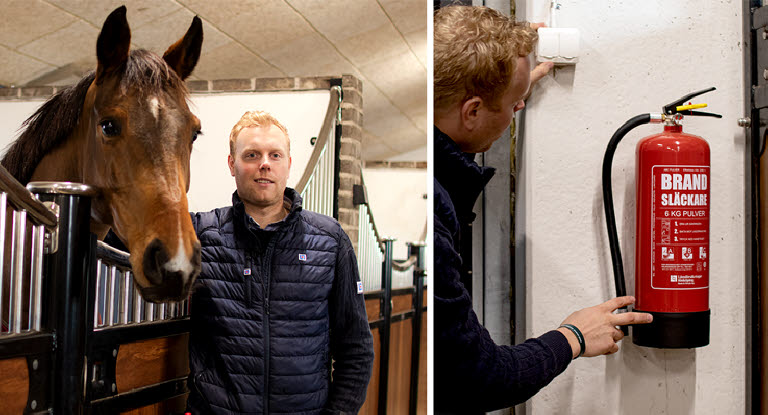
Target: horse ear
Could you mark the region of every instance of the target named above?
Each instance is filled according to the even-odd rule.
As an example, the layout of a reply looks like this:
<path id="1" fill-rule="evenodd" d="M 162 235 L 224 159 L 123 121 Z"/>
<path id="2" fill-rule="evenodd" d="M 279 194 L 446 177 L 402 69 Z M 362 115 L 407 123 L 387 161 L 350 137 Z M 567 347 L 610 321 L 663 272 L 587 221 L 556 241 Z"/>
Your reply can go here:
<path id="1" fill-rule="evenodd" d="M 191 73 L 196 65 L 200 56 L 203 38 L 202 20 L 199 17 L 195 16 L 186 34 L 178 41 L 169 47 L 164 54 L 163 58 L 170 67 L 173 68 L 182 80 L 186 79 Z"/>
<path id="2" fill-rule="evenodd" d="M 121 6 L 113 11 L 106 19 L 97 40 L 97 56 L 98 62 L 96 76 L 96 80 L 97 84 L 101 83 L 109 73 L 122 67 L 127 60 L 129 54 L 131 34 L 126 17 L 126 6 Z"/>

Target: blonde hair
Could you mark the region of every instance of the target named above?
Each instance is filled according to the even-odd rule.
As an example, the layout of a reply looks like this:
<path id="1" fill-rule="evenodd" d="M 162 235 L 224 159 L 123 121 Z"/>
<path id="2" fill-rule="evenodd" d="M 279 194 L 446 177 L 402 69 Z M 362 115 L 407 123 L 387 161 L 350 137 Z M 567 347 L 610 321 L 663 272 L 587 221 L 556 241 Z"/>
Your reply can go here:
<path id="1" fill-rule="evenodd" d="M 515 71 L 517 58 L 531 53 L 537 38 L 536 32 L 525 23 L 518 23 L 495 10 L 486 7 L 470 6 L 451 6 L 438 9 L 434 18 L 434 107 L 443 109 L 476 96 L 481 97 L 491 108 L 498 107 L 500 98 L 505 91 Z"/>
<path id="2" fill-rule="evenodd" d="M 272 125 L 276 126 L 285 134 L 288 147 L 288 152 L 290 155 L 290 139 L 286 127 L 281 124 L 276 118 L 269 113 L 264 111 L 247 111 L 233 127 L 230 134 L 229 140 L 230 154 L 234 156 L 235 155 L 236 141 L 238 135 L 244 128 L 257 127 L 268 127 Z"/>

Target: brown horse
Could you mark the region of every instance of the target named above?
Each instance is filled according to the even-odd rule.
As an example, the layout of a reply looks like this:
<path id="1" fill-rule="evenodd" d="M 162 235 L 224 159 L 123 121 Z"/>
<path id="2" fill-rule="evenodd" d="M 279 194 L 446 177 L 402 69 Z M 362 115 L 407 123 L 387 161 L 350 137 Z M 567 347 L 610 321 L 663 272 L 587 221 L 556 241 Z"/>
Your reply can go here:
<path id="1" fill-rule="evenodd" d="M 91 230 L 102 239 L 111 227 L 129 249 L 135 280 L 144 298 L 155 302 L 184 299 L 201 268 L 200 246 L 191 223 L 186 196 L 190 180 L 190 152 L 201 127 L 199 119 L 188 109 L 189 94 L 183 80 L 189 76 L 199 59 L 203 36 L 201 20 L 196 16 L 185 36 L 167 49 L 162 58 L 145 50 L 130 50 L 130 32 L 124 6 L 112 12 L 106 20 L 97 40 L 98 68 L 73 86 L 58 92 L 23 124 L 27 127 L 2 159 L 2 165 L 23 184 L 32 181 L 70 181 L 88 184 L 100 191 L 92 205 Z"/>

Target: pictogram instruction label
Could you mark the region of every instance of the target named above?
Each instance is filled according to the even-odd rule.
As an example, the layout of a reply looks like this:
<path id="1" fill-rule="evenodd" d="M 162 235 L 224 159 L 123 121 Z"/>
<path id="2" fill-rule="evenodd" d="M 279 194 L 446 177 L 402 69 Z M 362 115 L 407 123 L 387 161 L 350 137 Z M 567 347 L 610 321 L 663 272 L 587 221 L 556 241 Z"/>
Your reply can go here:
<path id="1" fill-rule="evenodd" d="M 652 201 L 652 267 L 651 282 L 652 288 L 678 290 L 707 288 L 709 277 L 709 195 L 709 182 L 710 172 L 708 166 L 677 166 L 657 165 L 652 168 L 653 180 Z"/>

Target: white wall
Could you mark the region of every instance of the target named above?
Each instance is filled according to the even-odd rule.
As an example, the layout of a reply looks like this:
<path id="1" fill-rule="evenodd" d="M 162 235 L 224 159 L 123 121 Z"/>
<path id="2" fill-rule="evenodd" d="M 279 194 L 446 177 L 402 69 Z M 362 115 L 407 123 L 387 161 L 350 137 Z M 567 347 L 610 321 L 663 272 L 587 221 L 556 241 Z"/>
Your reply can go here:
<path id="1" fill-rule="evenodd" d="M 371 211 L 381 236 L 395 238 L 393 255 L 393 259 L 407 259 L 406 242 L 412 242 L 421 241 L 426 224 L 427 200 L 422 197 L 427 191 L 427 173 L 425 169 L 389 168 L 365 168 L 362 173 L 364 178 Z"/>
<path id="2" fill-rule="evenodd" d="M 661 106 L 693 91 L 715 86 L 719 89 L 693 101 L 709 103 L 709 111 L 723 114 L 723 119 L 687 117 L 683 131 L 705 137 L 712 151 L 710 305 L 712 312 L 710 345 L 696 350 L 662 350 L 638 347 L 625 339 L 618 354 L 606 357 L 578 359 L 560 376 L 527 404 L 527 411 L 536 414 L 740 414 L 745 407 L 744 168 L 745 134 L 735 123 L 743 115 L 742 18 L 740 1 L 669 1 L 563 0 L 557 26 L 580 28 L 582 54 L 575 68 L 560 69 L 542 81 L 527 104 L 523 160 L 526 193 L 524 197 L 527 219 L 523 237 L 527 246 L 527 311 L 529 336 L 538 335 L 557 326 L 571 311 L 603 302 L 615 295 L 601 196 L 600 170 L 605 147 L 614 131 L 633 115 L 661 111 Z M 620 144 L 614 160 L 613 178 L 616 213 L 630 293 L 634 293 L 634 150 L 639 138 L 661 131 L 661 125 L 639 127 Z M 549 0 L 527 0 L 527 21 L 547 21 Z"/>
<path id="3" fill-rule="evenodd" d="M 201 120 L 203 135 L 199 137 L 194 146 L 191 159 L 191 186 L 188 194 L 190 211 L 204 211 L 231 204 L 231 196 L 235 189 L 235 184 L 227 165 L 227 156 L 229 152 L 228 138 L 232 127 L 246 110 L 263 110 L 271 113 L 286 127 L 290 135 L 292 163 L 287 186 L 294 186 L 300 178 L 313 149 L 309 139 L 318 135 L 325 115 L 330 95 L 329 91 L 309 91 L 262 93 L 198 94 L 192 95 L 191 109 Z M 0 151 L 4 152 L 6 148 L 16 137 L 20 126 L 44 101 L 39 100 L 0 101 Z"/>

